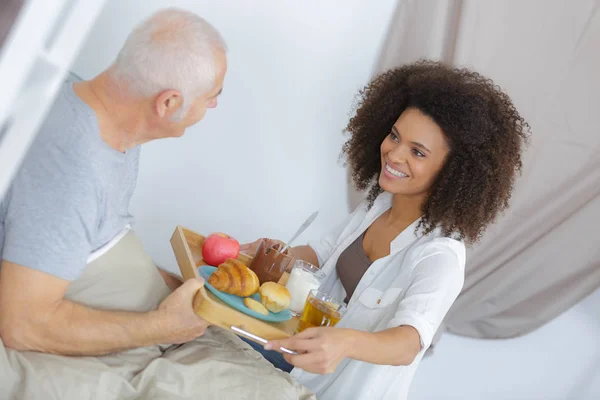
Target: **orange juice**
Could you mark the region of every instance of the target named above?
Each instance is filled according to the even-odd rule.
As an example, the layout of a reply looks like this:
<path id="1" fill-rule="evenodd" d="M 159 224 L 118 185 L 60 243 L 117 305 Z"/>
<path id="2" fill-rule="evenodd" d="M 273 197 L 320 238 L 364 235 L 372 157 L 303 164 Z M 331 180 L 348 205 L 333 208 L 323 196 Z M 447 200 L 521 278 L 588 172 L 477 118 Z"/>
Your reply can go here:
<path id="1" fill-rule="evenodd" d="M 329 304 L 316 298 L 311 295 L 307 299 L 305 306 L 301 315 L 297 332 L 301 332 L 306 329 L 313 327 L 328 326 L 333 327 L 339 322 L 342 316 L 340 311 L 337 311 L 339 307 L 332 303 Z"/>

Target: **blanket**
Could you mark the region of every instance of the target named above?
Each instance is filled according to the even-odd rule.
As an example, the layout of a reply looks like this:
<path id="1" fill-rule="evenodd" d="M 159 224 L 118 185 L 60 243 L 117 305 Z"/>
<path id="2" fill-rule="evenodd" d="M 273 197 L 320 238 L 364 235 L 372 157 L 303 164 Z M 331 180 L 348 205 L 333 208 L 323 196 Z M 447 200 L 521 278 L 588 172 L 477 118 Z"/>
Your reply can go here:
<path id="1" fill-rule="evenodd" d="M 231 332 L 217 327 L 210 327 L 202 337 L 182 345 L 158 345 L 140 348 L 99 357 L 70 357 L 34 352 L 22 352 L 5 348 L 0 339 L 0 399 L 169 399 L 190 399 L 194 398 L 227 400 L 232 399 L 316 399 L 308 389 L 294 381 L 290 375 L 275 368 L 258 353 Z M 151 259 L 145 252 L 140 241 L 133 232 L 129 233 L 103 256 L 89 264 L 82 276 L 70 285 L 66 296 L 69 300 L 100 309 L 145 312 L 156 308 L 170 292 Z"/>

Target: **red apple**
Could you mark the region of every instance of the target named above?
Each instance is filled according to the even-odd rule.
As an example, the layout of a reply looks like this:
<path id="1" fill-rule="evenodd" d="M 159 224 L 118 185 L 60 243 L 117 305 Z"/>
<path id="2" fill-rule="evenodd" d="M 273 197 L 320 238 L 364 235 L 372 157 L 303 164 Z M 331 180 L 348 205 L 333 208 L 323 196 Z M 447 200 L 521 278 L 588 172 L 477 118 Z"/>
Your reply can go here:
<path id="1" fill-rule="evenodd" d="M 240 250 L 240 244 L 235 238 L 223 233 L 212 233 L 206 238 L 202 248 L 202 256 L 204 261 L 209 265 L 217 267 L 229 258 L 237 258 Z"/>

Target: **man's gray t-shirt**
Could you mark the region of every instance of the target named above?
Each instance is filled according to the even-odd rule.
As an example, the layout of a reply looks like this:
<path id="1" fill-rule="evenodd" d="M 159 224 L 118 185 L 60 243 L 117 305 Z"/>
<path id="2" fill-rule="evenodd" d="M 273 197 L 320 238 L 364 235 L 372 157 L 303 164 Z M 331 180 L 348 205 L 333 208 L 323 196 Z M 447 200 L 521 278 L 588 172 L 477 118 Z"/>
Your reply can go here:
<path id="1" fill-rule="evenodd" d="M 130 200 L 136 185 L 140 146 L 123 153 L 112 148 L 101 138 L 97 119 L 92 109 L 75 94 L 72 83 L 64 83 L 51 110 L 32 145 L 8 192 L 0 205 L 0 258 L 10 262 L 26 266 L 71 281 L 76 279 L 86 266 L 89 255 L 109 242 L 127 226 L 133 224 L 133 218 L 128 211 Z"/>

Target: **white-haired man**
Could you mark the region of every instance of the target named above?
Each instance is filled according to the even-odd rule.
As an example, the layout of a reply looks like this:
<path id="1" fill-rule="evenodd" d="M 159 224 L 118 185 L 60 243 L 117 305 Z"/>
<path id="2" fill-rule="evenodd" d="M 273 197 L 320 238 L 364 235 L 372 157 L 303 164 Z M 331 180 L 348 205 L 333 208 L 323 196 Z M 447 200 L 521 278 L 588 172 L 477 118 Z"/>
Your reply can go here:
<path id="1" fill-rule="evenodd" d="M 208 325 L 188 307 L 202 282 L 191 280 L 182 285 L 179 280 L 155 267 L 130 229 L 132 222 L 128 207 L 136 183 L 140 145 L 155 139 L 182 136 L 186 128 L 203 119 L 207 109 L 216 107 L 226 71 L 226 47 L 219 33 L 206 21 L 191 12 L 169 9 L 154 14 L 131 33 L 113 64 L 93 80 L 64 85 L 0 208 L 0 340 L 7 348 L 65 355 L 100 355 L 164 343 L 185 343 L 203 334 Z"/>

